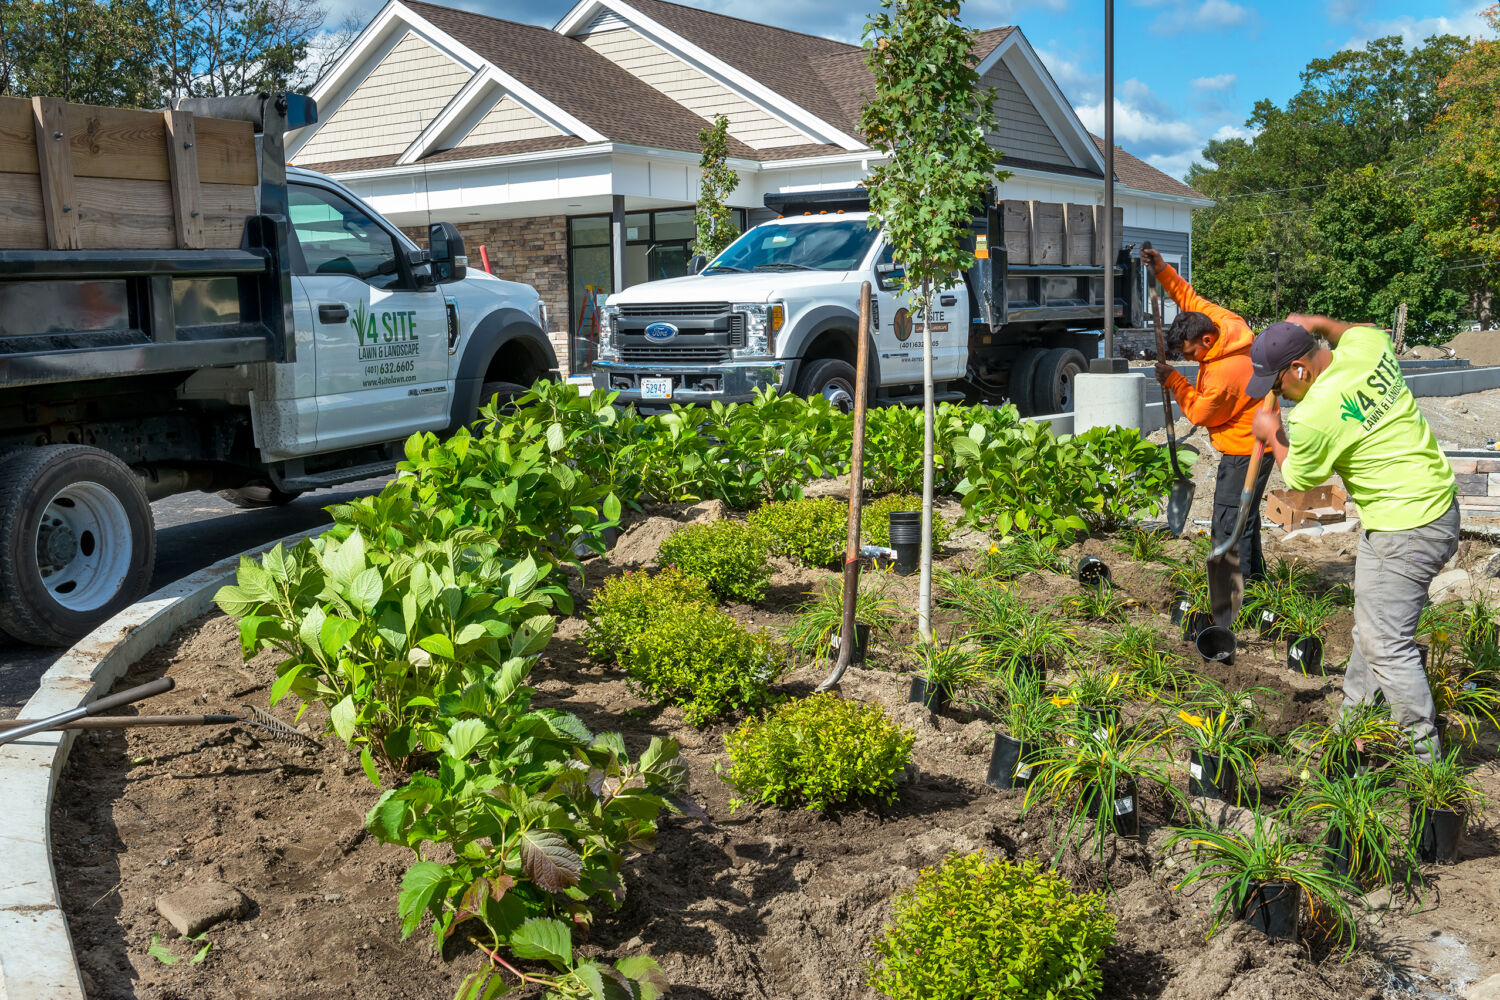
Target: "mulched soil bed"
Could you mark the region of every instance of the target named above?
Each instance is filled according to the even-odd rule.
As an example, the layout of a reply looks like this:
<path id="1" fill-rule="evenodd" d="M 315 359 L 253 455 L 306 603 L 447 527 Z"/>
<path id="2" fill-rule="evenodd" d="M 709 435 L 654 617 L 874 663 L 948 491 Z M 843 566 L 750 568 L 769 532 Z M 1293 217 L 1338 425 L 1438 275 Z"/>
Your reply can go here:
<path id="1" fill-rule="evenodd" d="M 410 853 L 363 835 L 363 815 L 379 794 L 334 736 L 320 753 L 272 743 L 239 727 L 84 734 L 77 740 L 53 808 L 54 859 L 73 938 L 90 998 L 447 998 L 481 959 L 463 942 L 435 955 L 425 932 L 401 942 L 394 904 Z M 618 670 L 587 661 L 577 618 L 565 620 L 532 677 L 538 704 L 574 712 L 594 731 L 621 730 L 633 754 L 656 735 L 677 738 L 706 818 L 666 819 L 655 851 L 627 864 L 628 895 L 621 911 L 600 914 L 585 951 L 614 957 L 646 951 L 661 961 L 678 999 L 850 1000 L 875 996 L 863 986 L 870 939 L 887 918 L 889 897 L 951 851 L 1050 856 L 1048 813 L 1020 817 L 1020 792 L 997 792 L 983 784 L 994 726 L 956 710 L 939 717 L 905 701 L 909 678 L 890 669 L 852 669 L 842 687 L 847 697 L 878 703 L 917 732 L 912 773 L 896 806 L 830 813 L 728 807 L 731 791 L 715 774 L 726 726 L 700 731 L 685 725 L 679 712 L 631 696 Z M 1108 888 L 1120 928 L 1105 967 L 1104 998 L 1277 1000 L 1466 995 L 1467 985 L 1499 971 L 1500 842 L 1491 826 L 1470 830 L 1458 868 L 1434 870 L 1421 912 L 1377 913 L 1362 925 L 1360 954 L 1348 962 L 1289 942 L 1274 942 L 1236 921 L 1205 943 L 1210 891 L 1171 892 L 1181 869 L 1163 864 L 1165 805 L 1147 795 L 1141 840 L 1112 842 L 1104 861 L 1065 855 L 1059 867 L 1079 888 Z M 151 713 L 218 711 L 245 703 L 265 707 L 274 658 L 241 662 L 235 624 L 217 613 L 194 622 L 136 666 L 120 686 L 172 675 L 178 688 L 142 706 Z M 1193 664 L 1228 684 L 1272 687 L 1267 729 L 1279 734 L 1336 709 L 1340 676 L 1305 678 L 1284 669 L 1284 648 L 1257 643 L 1241 651 L 1234 666 Z M 161 893 L 210 879 L 235 885 L 252 901 L 247 915 L 208 930 L 213 949 L 199 965 L 187 961 L 202 944 L 179 941 L 154 906 Z M 1073 549 L 1106 557 L 1119 587 L 1142 602 L 1131 614 L 1171 632 L 1165 613 L 1170 592 L 1148 567 L 1133 565 L 1102 541 Z M 803 590 L 833 573 L 781 568 L 767 603 L 730 610 L 758 627 L 784 624 Z M 642 536 L 663 526 L 645 522 L 621 542 L 629 557 L 593 561 L 585 584 L 644 559 Z M 1077 590 L 1066 577 L 1032 575 L 1019 588 L 1043 600 Z M 870 662 L 889 668 L 909 666 L 908 655 L 878 636 Z M 1327 662 L 1338 665 L 1348 654 L 1348 617 L 1331 626 Z M 827 667 L 811 664 L 788 677 L 786 691 L 806 694 Z M 1306 552 L 1336 580 L 1353 552 Z M 915 610 L 916 577 L 891 581 L 901 604 Z M 183 961 L 169 966 L 147 955 L 155 934 Z M 1495 767 L 1487 764 L 1479 776 L 1491 795 L 1500 794 Z M 311 708 L 299 724 L 318 733 L 325 718 Z M 1295 781 L 1295 776 L 1268 767 L 1266 786 Z M 954 547 L 976 548 L 979 538 L 959 536 Z"/>

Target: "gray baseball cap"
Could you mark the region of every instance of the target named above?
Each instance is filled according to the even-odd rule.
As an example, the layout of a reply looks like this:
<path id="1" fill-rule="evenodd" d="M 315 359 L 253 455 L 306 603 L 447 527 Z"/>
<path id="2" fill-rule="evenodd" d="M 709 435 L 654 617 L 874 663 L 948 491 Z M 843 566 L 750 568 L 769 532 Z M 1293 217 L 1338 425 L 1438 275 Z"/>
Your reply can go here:
<path id="1" fill-rule="evenodd" d="M 1262 398 L 1271 391 L 1279 374 L 1296 360 L 1305 356 L 1316 346 L 1317 340 L 1301 325 L 1285 321 L 1271 324 L 1255 338 L 1250 351 L 1254 372 L 1246 387 L 1246 395 L 1252 398 Z"/>

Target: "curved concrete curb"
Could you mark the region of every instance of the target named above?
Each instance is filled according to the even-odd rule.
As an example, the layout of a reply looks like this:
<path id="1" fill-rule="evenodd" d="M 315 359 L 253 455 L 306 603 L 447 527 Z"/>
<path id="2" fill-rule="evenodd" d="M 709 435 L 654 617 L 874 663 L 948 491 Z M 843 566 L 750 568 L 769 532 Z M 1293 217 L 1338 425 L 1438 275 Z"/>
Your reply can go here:
<path id="1" fill-rule="evenodd" d="M 5 807 L 0 812 L 0 856 L 6 860 L 0 871 L 0 1000 L 83 1000 L 85 994 L 57 890 L 50 852 L 50 809 L 56 781 L 77 731 L 54 731 L 36 734 L 0 748 L 0 783 Z M 111 685 L 147 652 L 171 636 L 179 627 L 210 610 L 214 593 L 232 579 L 241 557 L 261 554 L 279 543 L 274 541 L 220 561 L 159 590 L 126 609 L 73 646 L 42 677 L 37 691 L 21 710 L 20 718 L 41 718 L 73 709 L 107 692 Z M 325 530 L 327 526 L 286 536 L 278 542 L 290 545 Z"/>

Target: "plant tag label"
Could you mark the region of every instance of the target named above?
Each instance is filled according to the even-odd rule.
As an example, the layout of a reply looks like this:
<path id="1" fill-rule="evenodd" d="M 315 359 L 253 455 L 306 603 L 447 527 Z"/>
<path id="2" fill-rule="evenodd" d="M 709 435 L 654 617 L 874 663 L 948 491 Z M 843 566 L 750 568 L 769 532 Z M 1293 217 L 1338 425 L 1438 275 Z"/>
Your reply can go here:
<path id="1" fill-rule="evenodd" d="M 1093 737 L 1098 740 L 1107 740 L 1108 736 L 1108 732 L 1106 728 L 1100 727 L 1093 732 Z"/>
<path id="2" fill-rule="evenodd" d="M 1192 777 L 1196 780 L 1202 780 L 1202 768 L 1201 764 L 1195 762 L 1190 764 L 1190 772 Z"/>
<path id="3" fill-rule="evenodd" d="M 1261 616 L 1261 621 L 1267 624 L 1273 623 L 1276 619 L 1275 614 L 1269 611 L 1262 611 Z"/>
<path id="4" fill-rule="evenodd" d="M 1186 614 L 1190 606 L 1190 601 L 1186 599 L 1183 599 L 1178 601 L 1178 610 Z"/>
<path id="5" fill-rule="evenodd" d="M 1121 798 L 1114 800 L 1114 810 L 1116 816 L 1124 816 L 1135 810 L 1135 805 L 1133 796 L 1126 796 Z"/>
<path id="6" fill-rule="evenodd" d="M 1293 659 L 1300 661 L 1303 658 L 1302 647 L 1295 645 L 1289 649 L 1289 656 Z"/>
<path id="7" fill-rule="evenodd" d="M 1017 779 L 1025 780 L 1030 778 L 1032 773 L 1032 769 L 1029 765 L 1016 770 L 1015 775 Z"/>

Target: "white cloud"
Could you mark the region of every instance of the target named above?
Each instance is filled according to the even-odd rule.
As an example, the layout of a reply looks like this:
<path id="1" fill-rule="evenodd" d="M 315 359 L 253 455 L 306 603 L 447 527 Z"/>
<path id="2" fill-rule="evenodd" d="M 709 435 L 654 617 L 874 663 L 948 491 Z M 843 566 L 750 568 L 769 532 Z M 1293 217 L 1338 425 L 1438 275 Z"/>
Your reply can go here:
<path id="1" fill-rule="evenodd" d="M 1176 0 L 1172 5 L 1155 19 L 1149 27 L 1153 34 L 1170 35 L 1184 32 L 1193 33 L 1211 33 L 1228 31 L 1233 29 L 1252 28 L 1258 25 L 1259 17 L 1254 10 L 1228 0 L 1202 0 L 1196 3 L 1185 0 Z"/>
<path id="2" fill-rule="evenodd" d="M 1234 87 L 1237 82 L 1237 74 L 1227 73 L 1208 77 L 1197 78 L 1191 81 L 1191 85 L 1194 89 L 1202 91 L 1222 91 Z"/>
<path id="3" fill-rule="evenodd" d="M 1149 154 L 1152 150 L 1173 149 L 1196 143 L 1200 131 L 1188 121 L 1164 118 L 1141 108 L 1129 104 L 1117 97 L 1114 103 L 1114 136 L 1116 144 L 1129 149 L 1137 155 Z M 1102 102 L 1076 108 L 1082 122 L 1091 132 L 1102 135 L 1104 107 Z"/>
<path id="4" fill-rule="evenodd" d="M 1407 15 L 1386 19 L 1360 22 L 1355 33 L 1342 45 L 1343 49 L 1362 48 L 1372 39 L 1399 34 L 1408 47 L 1421 43 L 1433 35 L 1451 34 L 1467 37 L 1487 36 L 1489 27 L 1482 14 L 1488 3 L 1480 3 L 1463 13 L 1452 16 L 1433 16 L 1418 18 Z"/>

